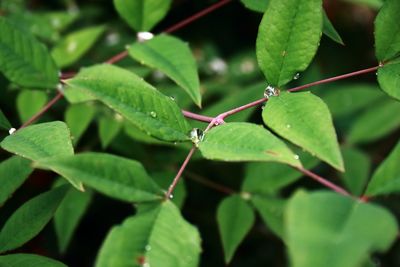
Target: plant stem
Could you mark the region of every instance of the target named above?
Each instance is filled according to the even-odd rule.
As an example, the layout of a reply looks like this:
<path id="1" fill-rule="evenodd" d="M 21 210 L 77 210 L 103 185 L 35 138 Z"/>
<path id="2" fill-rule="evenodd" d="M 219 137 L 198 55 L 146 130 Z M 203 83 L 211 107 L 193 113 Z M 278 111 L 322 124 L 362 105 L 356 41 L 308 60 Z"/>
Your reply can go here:
<path id="1" fill-rule="evenodd" d="M 172 196 L 172 194 L 181 177 L 181 176 L 187 165 L 197 148 L 194 145 L 189 152 L 185 160 L 181 166 L 178 172 L 172 182 L 166 194 L 166 199 L 170 199 Z"/>
<path id="2" fill-rule="evenodd" d="M 221 0 L 221 1 L 199 12 L 180 22 L 165 30 L 164 33 L 171 33 L 176 31 L 186 26 L 204 16 L 210 13 L 227 4 L 231 2 L 233 0 Z"/>
<path id="3" fill-rule="evenodd" d="M 163 33 L 172 33 L 190 24 L 200 18 L 210 13 L 227 4 L 231 2 L 233 0 L 223 0 L 201 11 L 170 27 L 163 31 Z M 109 59 L 104 63 L 112 64 L 115 64 L 129 55 L 128 51 L 123 51 Z"/>
<path id="4" fill-rule="evenodd" d="M 206 122 L 211 123 L 214 118 L 194 113 L 184 110 L 182 110 L 183 115 L 187 118 L 188 118 L 199 121 L 204 122 Z"/>
<path id="5" fill-rule="evenodd" d="M 329 78 L 322 80 L 314 82 L 304 85 L 292 88 L 287 91 L 292 92 L 303 90 L 306 89 L 310 87 L 319 85 L 336 81 L 340 80 L 359 75 L 368 73 L 375 72 L 380 66 L 375 66 L 377 67 L 372 67 L 370 68 L 357 71 L 342 75 L 334 77 Z"/>
<path id="6" fill-rule="evenodd" d="M 223 185 L 216 183 L 215 182 L 208 179 L 197 174 L 187 171 L 185 177 L 189 178 L 190 179 L 215 190 L 229 195 L 237 193 L 236 192 L 232 189 Z"/>
<path id="7" fill-rule="evenodd" d="M 334 184 L 322 177 L 312 172 L 301 167 L 296 167 L 296 169 L 305 175 L 308 176 L 313 179 L 325 186 L 340 194 L 347 196 L 351 196 L 351 194 L 349 193 L 344 189 Z"/>
<path id="8" fill-rule="evenodd" d="M 52 107 L 56 102 L 63 97 L 63 93 L 62 92 L 58 92 L 58 94 L 51 100 L 38 112 L 26 122 L 18 129 L 21 129 L 25 127 L 28 126 L 34 122 L 38 119 Z"/>

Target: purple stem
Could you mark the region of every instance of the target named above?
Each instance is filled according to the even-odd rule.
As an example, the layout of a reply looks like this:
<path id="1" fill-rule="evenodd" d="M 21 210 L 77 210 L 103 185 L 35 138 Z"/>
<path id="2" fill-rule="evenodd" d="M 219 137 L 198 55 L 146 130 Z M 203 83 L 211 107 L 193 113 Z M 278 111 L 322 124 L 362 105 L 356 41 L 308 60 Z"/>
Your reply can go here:
<path id="1" fill-rule="evenodd" d="M 197 120 L 203 122 L 208 122 L 208 123 L 212 122 L 214 118 L 190 112 L 191 111 L 182 110 L 183 115 L 188 118 L 195 120 Z"/>

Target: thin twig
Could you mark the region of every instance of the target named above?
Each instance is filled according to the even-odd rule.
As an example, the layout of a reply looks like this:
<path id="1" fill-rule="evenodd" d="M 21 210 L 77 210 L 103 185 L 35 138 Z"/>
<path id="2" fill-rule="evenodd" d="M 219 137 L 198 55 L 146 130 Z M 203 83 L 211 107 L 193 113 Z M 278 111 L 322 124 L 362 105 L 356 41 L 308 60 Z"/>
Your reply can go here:
<path id="1" fill-rule="evenodd" d="M 375 72 L 381 65 L 378 66 L 369 68 L 342 75 L 314 82 L 304 85 L 292 88 L 287 91 L 292 92 L 303 90 L 313 86 L 315 86 L 332 82 L 340 80 L 359 75 L 368 73 Z"/>
<path id="2" fill-rule="evenodd" d="M 204 185 L 215 190 L 229 195 L 237 193 L 236 192 L 236 191 L 230 188 L 223 185 L 219 184 L 204 177 L 197 174 L 193 173 L 189 171 L 186 171 L 186 173 L 185 177 Z"/>
<path id="3" fill-rule="evenodd" d="M 336 185 L 322 177 L 308 170 L 301 167 L 296 167 L 296 169 L 305 175 L 315 180 L 325 186 L 340 194 L 347 196 L 351 196 L 351 194 L 344 189 Z"/>
<path id="4" fill-rule="evenodd" d="M 52 107 L 56 102 L 63 97 L 63 93 L 61 91 L 51 100 L 38 112 L 26 122 L 18 129 L 21 129 L 27 126 L 28 126 L 34 122 L 38 119 Z"/>
<path id="5" fill-rule="evenodd" d="M 203 122 L 207 122 L 210 123 L 215 118 L 194 113 L 184 110 L 182 110 L 182 114 L 187 118 L 188 118 L 199 121 Z"/>
<path id="6" fill-rule="evenodd" d="M 166 194 L 166 198 L 169 199 L 171 198 L 173 192 L 181 177 L 181 176 L 187 165 L 197 148 L 194 145 L 189 152 L 185 160 L 181 166 L 178 172 L 172 182 Z"/>

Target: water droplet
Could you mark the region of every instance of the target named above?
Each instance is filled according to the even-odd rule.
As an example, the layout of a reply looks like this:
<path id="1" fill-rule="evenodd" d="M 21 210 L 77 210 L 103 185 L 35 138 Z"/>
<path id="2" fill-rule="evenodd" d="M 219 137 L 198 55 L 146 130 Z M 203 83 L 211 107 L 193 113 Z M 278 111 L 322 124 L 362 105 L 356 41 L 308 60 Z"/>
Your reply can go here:
<path id="1" fill-rule="evenodd" d="M 297 155 L 294 155 L 294 159 L 299 160 L 300 156 L 299 158 L 299 155 L 295 154 Z"/>
<path id="2" fill-rule="evenodd" d="M 114 32 L 111 33 L 106 36 L 106 44 L 109 46 L 113 46 L 119 43 L 120 41 L 120 35 L 118 33 Z"/>
<path id="3" fill-rule="evenodd" d="M 177 145 L 177 142 L 172 143 L 175 145 Z"/>
<path id="4" fill-rule="evenodd" d="M 227 65 L 225 61 L 223 59 L 219 58 L 215 58 L 208 63 L 210 69 L 217 74 L 221 75 L 222 74 L 226 73 L 227 69 Z"/>
<path id="5" fill-rule="evenodd" d="M 174 101 L 175 101 L 175 97 L 174 96 L 170 96 L 170 99 Z"/>
<path id="6" fill-rule="evenodd" d="M 243 199 L 246 200 L 250 200 L 251 198 L 251 194 L 247 192 L 243 192 L 240 194 Z"/>
<path id="7" fill-rule="evenodd" d="M 9 129 L 9 134 L 12 135 L 16 130 L 16 128 L 13 128 Z"/>
<path id="8" fill-rule="evenodd" d="M 190 131 L 189 136 L 190 138 L 193 143 L 197 148 L 199 144 L 204 138 L 204 133 L 201 129 L 195 128 L 194 128 Z"/>
<path id="9" fill-rule="evenodd" d="M 171 193 L 169 196 L 169 199 L 173 199 L 174 197 L 173 193 L 172 195 Z"/>
<path id="10" fill-rule="evenodd" d="M 383 67 L 384 65 L 384 63 L 383 62 L 379 62 L 379 67 Z"/>
<path id="11" fill-rule="evenodd" d="M 293 79 L 296 80 L 300 78 L 300 73 L 296 73 Z"/>
<path id="12" fill-rule="evenodd" d="M 141 266 L 144 267 L 150 267 L 150 264 L 147 262 L 146 262 Z"/>
<path id="13" fill-rule="evenodd" d="M 152 111 L 151 110 L 150 115 L 151 117 L 156 118 L 157 116 L 156 112 Z"/>
<path id="14" fill-rule="evenodd" d="M 291 126 L 292 125 L 288 124 L 287 123 L 286 128 L 290 129 L 288 128 L 291 128 Z"/>
<path id="15" fill-rule="evenodd" d="M 59 83 L 60 84 L 57 84 L 56 88 L 59 92 L 64 93 L 64 88 L 63 84 Z"/>
<path id="16" fill-rule="evenodd" d="M 123 121 L 123 117 L 119 114 L 117 113 L 116 112 L 114 116 L 115 120 L 119 121 Z"/>
<path id="17" fill-rule="evenodd" d="M 69 43 L 67 47 L 67 52 L 69 53 L 73 53 L 76 49 L 78 45 L 77 42 L 73 41 Z"/>
<path id="18" fill-rule="evenodd" d="M 154 34 L 150 32 L 138 32 L 137 35 L 137 41 L 140 42 L 144 42 L 150 40 L 154 37 Z"/>
<path id="19" fill-rule="evenodd" d="M 264 93 L 264 97 L 268 99 L 273 96 L 279 96 L 280 92 L 278 88 L 277 90 L 275 87 L 268 85 L 265 89 Z"/>
<path id="20" fill-rule="evenodd" d="M 146 251 L 150 251 L 151 250 L 151 246 L 150 245 L 146 245 L 145 248 Z"/>
<path id="21" fill-rule="evenodd" d="M 153 79 L 155 79 L 157 81 L 161 81 L 165 79 L 166 79 L 166 75 L 162 72 L 158 70 L 155 70 L 152 74 Z M 144 62 L 141 63 L 144 64 Z"/>

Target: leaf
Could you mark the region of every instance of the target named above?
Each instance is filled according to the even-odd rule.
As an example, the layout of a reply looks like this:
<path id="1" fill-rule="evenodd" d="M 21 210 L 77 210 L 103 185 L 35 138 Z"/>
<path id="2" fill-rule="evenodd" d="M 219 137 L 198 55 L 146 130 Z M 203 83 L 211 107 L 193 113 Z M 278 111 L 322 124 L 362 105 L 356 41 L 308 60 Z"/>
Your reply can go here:
<path id="1" fill-rule="evenodd" d="M 400 114 L 400 103 L 396 101 L 392 100 L 387 100 L 376 103 L 363 113 L 354 121 L 352 126 L 349 131 L 347 138 L 348 142 L 353 144 L 366 143 L 378 140 L 379 139 L 392 132 L 400 126 L 400 116 L 393 116 L 393 114 Z"/>
<path id="2" fill-rule="evenodd" d="M 260 214 L 263 221 L 274 234 L 281 238 L 284 238 L 284 231 L 283 214 L 286 207 L 286 200 L 275 197 L 254 195 L 250 198 L 252 203 L 256 209 Z"/>
<path id="3" fill-rule="evenodd" d="M 264 13 L 267 8 L 270 1 L 271 0 L 241 0 L 242 4 L 247 8 L 253 11 L 261 12 Z"/>
<path id="4" fill-rule="evenodd" d="M 237 195 L 235 195 L 224 199 L 218 206 L 217 214 L 217 218 L 219 230 L 221 237 L 223 245 L 225 257 L 225 263 L 229 263 L 238 247 L 245 237 L 250 230 L 254 223 L 255 219 L 254 211 L 252 209 L 247 203 L 247 202 Z"/>
<path id="5" fill-rule="evenodd" d="M 114 0 L 114 5 L 119 14 L 134 30 L 138 31 L 148 31 L 152 29 L 155 25 L 165 17 L 170 7 L 172 0 L 132 0 L 128 1 L 124 0 Z"/>
<path id="6" fill-rule="evenodd" d="M 384 91 L 390 96 L 400 101 L 400 62 L 397 62 L 393 64 L 388 63 L 378 69 L 378 80 L 379 84 L 383 91 Z M 399 41 L 400 43 L 400 38 Z"/>
<path id="7" fill-rule="evenodd" d="M 294 182 L 303 176 L 302 173 L 291 167 L 280 163 L 270 162 L 251 162 L 246 165 L 245 177 L 242 186 L 241 190 L 252 194 L 254 193 L 264 195 L 270 195 L 275 194 L 288 185 Z M 304 166 L 305 169 L 313 169 L 319 162 L 319 160 L 304 152 L 299 152 L 299 158 Z"/>
<path id="8" fill-rule="evenodd" d="M 93 196 L 92 191 L 82 192 L 78 191 L 74 188 L 69 188 L 69 189 L 65 197 L 60 204 L 54 216 L 54 226 L 57 237 L 58 245 L 60 253 L 65 253 L 76 229 L 78 225 L 85 213 L 88 208 Z"/>
<path id="9" fill-rule="evenodd" d="M 162 172 L 152 173 L 151 177 L 152 177 L 157 184 L 166 192 L 167 192 L 174 176 L 176 175 L 176 173 L 172 171 L 166 171 Z M 186 198 L 187 193 L 184 179 L 181 179 L 177 185 L 176 186 L 174 190 L 173 196 L 171 200 L 178 208 L 182 209 L 183 206 Z"/>
<path id="10" fill-rule="evenodd" d="M 320 192 L 312 193 L 298 192 L 289 202 L 286 212 L 285 221 L 286 239 L 290 257 L 293 267 L 316 267 L 325 266 L 328 262 L 330 267 L 358 267 L 368 258 L 368 254 L 377 251 L 382 252 L 387 250 L 396 238 L 398 228 L 394 216 L 385 209 L 375 205 L 362 203 L 357 200 L 329 192 Z"/>
<path id="11" fill-rule="evenodd" d="M 17 109 L 20 119 L 21 122 L 25 122 L 27 121 L 39 111 L 40 111 L 42 107 L 46 104 L 48 99 L 47 94 L 43 91 L 23 90 L 18 94 L 16 103 L 17 105 Z"/>
<path id="12" fill-rule="evenodd" d="M 19 247 L 37 235 L 45 226 L 50 220 L 66 193 L 68 187 L 62 186 L 41 194 L 31 199 L 16 210 L 6 222 L 3 227 L 0 233 L 0 252 L 8 251 Z"/>
<path id="13" fill-rule="evenodd" d="M 382 62 L 389 60 L 399 55 L 400 55 L 400 25 L 398 21 L 400 10 L 400 2 L 397 0 L 386 0 L 383 6 L 380 10 L 376 18 L 375 23 L 375 51 L 377 59 Z"/>
<path id="14" fill-rule="evenodd" d="M 39 168 L 49 169 L 70 180 L 79 180 L 84 184 L 110 197 L 129 202 L 139 202 L 159 200 L 164 196 L 160 189 L 151 179 L 143 167 L 139 162 L 108 154 L 100 153 L 84 153 L 70 156 L 55 157 L 37 162 L 35 166 Z"/>
<path id="15" fill-rule="evenodd" d="M 322 4 L 321 0 L 271 0 L 269 5 L 264 15 L 259 28 L 256 47 L 258 62 L 270 85 L 280 87 L 292 80 L 297 73 L 305 70 L 312 60 L 318 48 L 322 29 Z"/>
<path id="16" fill-rule="evenodd" d="M 390 153 L 390 154 L 379 166 L 374 173 L 365 193 L 368 196 L 373 196 L 387 194 L 400 191 L 400 168 L 399 164 L 400 156 L 400 141 L 394 148 Z"/>
<path id="17" fill-rule="evenodd" d="M 0 143 L 2 148 L 10 152 L 34 161 L 40 160 L 44 158 L 66 155 L 71 155 L 74 153 L 70 138 L 70 133 L 65 123 L 58 121 L 53 121 L 55 122 L 43 123 L 34 125 L 23 128 L 8 136 Z"/>
<path id="18" fill-rule="evenodd" d="M 371 169 L 371 161 L 368 155 L 357 149 L 353 148 L 346 148 L 342 150 L 343 157 L 346 167 L 346 172 L 339 174 L 343 180 L 346 186 L 353 194 L 358 196 L 362 194 L 367 181 L 368 181 L 370 169 Z"/>
<path id="19" fill-rule="evenodd" d="M 95 43 L 104 32 L 106 28 L 103 26 L 97 26 L 93 27 L 89 27 L 69 34 L 62 40 L 52 49 L 51 54 L 55 61 L 57 65 L 61 68 L 63 68 L 71 65 L 79 60 Z"/>
<path id="20" fill-rule="evenodd" d="M 138 42 L 133 44 L 129 49 L 129 55 L 142 64 L 159 70 L 164 73 L 184 89 L 197 105 L 201 107 L 201 99 L 199 78 L 196 63 L 188 45 L 177 38 L 167 35 L 162 34 L 157 36 L 150 40 L 142 43 Z"/>
<path id="21" fill-rule="evenodd" d="M 205 134 L 204 140 L 200 144 L 199 148 L 205 158 L 213 160 L 234 161 L 268 161 L 279 162 L 295 166 L 301 166 L 300 162 L 285 144 L 266 129 L 259 125 L 248 123 L 226 123 L 222 125 L 214 128 Z"/>
<path id="22" fill-rule="evenodd" d="M 364 109 L 374 105 L 376 102 L 385 96 L 379 88 L 378 86 L 366 84 L 345 84 L 333 87 L 326 91 L 322 96 L 323 101 L 327 104 L 331 113 L 334 118 L 338 117 L 339 118 L 357 113 Z"/>
<path id="23" fill-rule="evenodd" d="M 344 45 L 344 43 L 341 37 L 334 27 L 330 20 L 325 11 L 323 11 L 323 33 L 330 38 L 330 39 L 339 44 Z"/>
<path id="24" fill-rule="evenodd" d="M 99 132 L 99 136 L 103 149 L 105 149 L 119 133 L 123 125 L 120 116 L 116 114 L 116 117 L 106 116 L 101 117 L 98 122 Z"/>
<path id="25" fill-rule="evenodd" d="M 65 113 L 65 121 L 69 128 L 71 132 L 71 137 L 75 146 L 81 137 L 89 126 L 94 117 L 96 110 L 94 105 L 84 103 L 80 103 L 82 104 L 69 105 Z"/>
<path id="26" fill-rule="evenodd" d="M 320 159 L 324 161 L 340 171 L 344 171 L 344 166 L 331 116 L 328 108 L 322 100 L 309 92 L 299 93 L 284 93 L 277 97 L 271 97 L 265 107 L 262 114 L 265 124 L 278 134 L 313 154 Z"/>
<path id="27" fill-rule="evenodd" d="M 114 66 L 104 64 L 85 69 L 72 79 L 67 81 L 67 84 L 90 94 L 129 120 L 136 126 L 156 138 L 168 141 L 184 141 L 188 140 L 187 134 L 191 128 L 184 118 L 179 108 L 173 100 L 159 92 L 153 87 L 134 74 L 130 72 Z"/>
<path id="28" fill-rule="evenodd" d="M 20 187 L 29 176 L 33 172 L 29 161 L 19 157 L 12 157 L 0 163 L 0 182 L 1 186 L 0 195 L 0 206 L 4 204 L 7 199 Z"/>
<path id="29" fill-rule="evenodd" d="M 8 130 L 12 127 L 10 123 L 2 111 L 0 109 L 0 129 Z"/>
<path id="30" fill-rule="evenodd" d="M 6 267 L 39 267 L 37 266 L 44 267 L 67 267 L 67 266 L 60 262 L 52 259 L 37 255 L 31 254 L 12 254 L 8 255 L 0 256 L 0 265 Z"/>
<path id="31" fill-rule="evenodd" d="M 381 8 L 383 4 L 383 0 L 344 0 L 346 1 L 354 4 L 363 5 L 367 6 L 376 10 L 380 9 Z"/>
<path id="32" fill-rule="evenodd" d="M 48 53 L 47 48 L 27 32 L 22 31 L 9 22 L 6 18 L 0 16 L 0 34 L 1 38 L 0 43 L 0 71 L 11 81 L 21 86 L 40 88 L 54 88 L 58 82 L 58 70 L 54 62 Z"/>
<path id="33" fill-rule="evenodd" d="M 153 266 L 174 267 L 194 267 L 198 266 L 200 251 L 200 238 L 197 229 L 185 221 L 178 210 L 170 201 L 166 201 L 147 209 L 140 211 L 137 215 L 127 218 L 122 225 L 112 228 L 105 240 L 100 250 L 95 266 L 98 267 L 123 267 L 127 266 L 138 267 L 145 265 Z"/>

